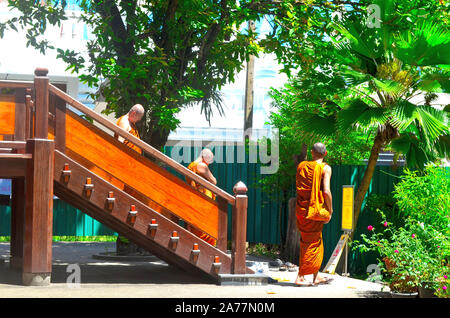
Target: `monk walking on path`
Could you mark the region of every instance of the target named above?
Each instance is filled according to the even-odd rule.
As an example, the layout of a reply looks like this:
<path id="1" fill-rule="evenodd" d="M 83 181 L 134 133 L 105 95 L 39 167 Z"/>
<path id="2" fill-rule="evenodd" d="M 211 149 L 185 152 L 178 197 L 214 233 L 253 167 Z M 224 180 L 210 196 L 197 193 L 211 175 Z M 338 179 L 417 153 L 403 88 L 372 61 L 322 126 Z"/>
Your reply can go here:
<path id="1" fill-rule="evenodd" d="M 300 232 L 300 248 L 299 271 L 295 284 L 298 286 L 309 286 L 317 284 L 322 284 L 330 282 L 331 278 L 322 277 L 318 274 L 322 263 L 324 251 L 322 235 L 323 225 L 329 222 L 332 212 L 332 197 L 330 189 L 330 182 L 332 171 L 331 167 L 322 161 L 327 153 L 325 145 L 321 143 L 316 143 L 312 148 L 312 161 L 304 161 L 299 164 L 297 168 L 296 183 L 297 194 L 296 209 L 297 227 Z M 324 208 L 330 212 L 330 218 L 326 221 L 315 221 L 306 218 L 310 205 L 319 208 Z M 313 274 L 313 283 L 308 282 L 304 276 Z"/>

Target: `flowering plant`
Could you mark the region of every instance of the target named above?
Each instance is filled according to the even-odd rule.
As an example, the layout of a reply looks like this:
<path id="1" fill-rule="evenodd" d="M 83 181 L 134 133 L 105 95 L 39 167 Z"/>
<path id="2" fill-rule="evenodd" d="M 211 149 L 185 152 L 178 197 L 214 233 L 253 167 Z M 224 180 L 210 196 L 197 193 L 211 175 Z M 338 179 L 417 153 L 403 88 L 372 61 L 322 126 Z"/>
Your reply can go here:
<path id="1" fill-rule="evenodd" d="M 448 270 L 449 243 L 449 239 L 433 227 L 417 221 L 411 218 L 406 219 L 403 227 L 395 228 L 386 218 L 385 214 L 380 210 L 376 211 L 380 213 L 382 221 L 377 225 L 370 225 L 366 228 L 368 233 L 361 235 L 363 242 L 355 241 L 351 244 L 362 252 L 374 251 L 378 253 L 381 258 L 379 266 L 386 275 L 389 282 L 391 291 L 410 292 L 416 291 L 418 286 L 427 285 L 426 287 L 437 290 L 440 284 L 438 278 L 444 276 Z"/>

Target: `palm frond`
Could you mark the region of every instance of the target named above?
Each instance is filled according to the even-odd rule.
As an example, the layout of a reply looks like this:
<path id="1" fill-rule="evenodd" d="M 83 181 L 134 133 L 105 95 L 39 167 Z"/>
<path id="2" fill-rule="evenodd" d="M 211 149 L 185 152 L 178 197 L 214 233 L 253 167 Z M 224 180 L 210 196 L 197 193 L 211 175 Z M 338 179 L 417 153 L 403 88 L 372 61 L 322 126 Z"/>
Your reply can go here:
<path id="1" fill-rule="evenodd" d="M 444 135 L 449 133 L 449 127 L 445 124 L 444 120 L 445 116 L 443 111 L 440 111 L 430 106 L 417 106 L 417 119 L 424 131 L 425 136 L 428 141 L 433 142 L 440 136 Z"/>
<path id="2" fill-rule="evenodd" d="M 402 100 L 392 107 L 391 117 L 389 121 L 391 125 L 401 131 L 405 129 L 412 123 L 417 119 L 418 114 L 417 110 L 417 106 L 413 104 L 406 100 Z"/>
<path id="3" fill-rule="evenodd" d="M 450 64 L 450 35 L 448 31 L 443 28 L 440 24 L 430 20 L 424 20 L 417 25 L 417 29 L 412 32 L 409 30 L 405 31 L 398 36 L 396 45 L 398 49 L 396 54 L 399 59 L 405 63 L 418 66 L 426 66 L 442 64 L 446 65 Z"/>
<path id="4" fill-rule="evenodd" d="M 421 79 L 417 86 L 419 90 L 428 92 L 443 93 L 450 93 L 450 73 L 439 70 L 425 75 Z"/>
<path id="5" fill-rule="evenodd" d="M 366 130 L 383 124 L 388 121 L 389 117 L 389 110 L 384 108 L 378 107 L 374 107 L 370 106 L 361 99 L 354 99 L 344 108 L 338 113 L 338 122 L 340 130 L 347 132 L 354 128 L 358 127 Z"/>
<path id="6" fill-rule="evenodd" d="M 400 83 L 394 80 L 383 79 L 379 79 L 373 78 L 373 80 L 372 81 L 377 88 L 382 91 L 391 94 L 397 94 L 401 93 L 404 89 L 403 85 Z"/>
<path id="7" fill-rule="evenodd" d="M 368 74 L 353 70 L 349 68 L 346 68 L 342 70 L 341 69 L 340 73 L 347 85 L 356 86 L 360 85 L 369 81 L 372 77 Z"/>
<path id="8" fill-rule="evenodd" d="M 442 158 L 449 158 L 450 156 L 450 135 L 444 135 L 439 137 L 434 146 L 439 157 Z"/>
<path id="9" fill-rule="evenodd" d="M 336 119 L 335 115 L 331 115 L 326 117 L 322 117 L 318 115 L 314 114 L 310 114 L 306 113 L 307 114 L 302 114 L 302 118 L 298 118 L 297 125 L 304 135 L 314 135 L 321 138 L 328 138 L 333 136 L 336 132 L 337 125 L 336 123 Z"/>
<path id="10" fill-rule="evenodd" d="M 400 153 L 405 154 L 406 164 L 409 169 L 418 169 L 420 170 L 424 168 L 426 164 L 432 161 L 436 158 L 433 153 L 427 150 L 422 146 L 422 143 L 414 134 L 408 133 L 401 135 L 397 138 L 391 141 L 390 145 L 393 150 Z"/>

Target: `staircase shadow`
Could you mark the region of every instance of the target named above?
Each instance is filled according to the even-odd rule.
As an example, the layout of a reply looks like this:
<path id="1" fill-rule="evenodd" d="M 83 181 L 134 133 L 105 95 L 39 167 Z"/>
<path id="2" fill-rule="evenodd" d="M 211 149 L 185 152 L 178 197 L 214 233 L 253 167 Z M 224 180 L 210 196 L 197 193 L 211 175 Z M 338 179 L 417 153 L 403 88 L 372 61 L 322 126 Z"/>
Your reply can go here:
<path id="1" fill-rule="evenodd" d="M 60 284 L 64 284 L 68 282 L 74 282 L 73 276 L 75 272 L 73 265 L 78 263 L 80 276 L 80 281 L 81 285 L 86 284 L 215 284 L 209 276 L 195 275 L 178 267 L 165 263 L 154 256 L 154 260 L 150 261 L 126 261 L 102 260 L 94 259 L 92 256 L 107 249 L 112 250 L 115 243 L 78 243 L 58 242 L 53 244 L 53 257 L 51 279 L 51 283 Z M 9 244 L 2 243 L 0 246 L 0 255 L 5 262 L 0 262 L 0 284 L 13 285 L 22 285 L 22 270 L 10 269 L 9 258 Z"/>
<path id="2" fill-rule="evenodd" d="M 97 263 L 79 264 L 80 281 L 81 285 L 86 284 L 210 284 L 213 282 L 205 277 L 195 276 L 176 267 L 162 263 L 145 263 L 141 262 L 137 263 Z M 73 267 L 68 267 L 69 263 L 56 263 L 54 262 L 52 266 L 51 281 L 52 284 L 62 284 L 75 282 L 74 277 L 75 272 Z M 10 268 L 7 262 L 0 267 L 0 284 L 15 285 L 22 285 L 22 271 Z"/>

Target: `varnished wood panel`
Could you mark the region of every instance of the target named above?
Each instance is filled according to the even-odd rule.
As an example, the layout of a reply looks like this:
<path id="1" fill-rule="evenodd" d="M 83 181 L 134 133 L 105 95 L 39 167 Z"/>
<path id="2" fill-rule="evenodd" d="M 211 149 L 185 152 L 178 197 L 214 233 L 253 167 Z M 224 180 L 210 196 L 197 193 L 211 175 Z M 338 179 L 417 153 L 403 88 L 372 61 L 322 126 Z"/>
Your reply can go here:
<path id="1" fill-rule="evenodd" d="M 112 137 L 68 110 L 66 120 L 66 153 L 72 157 L 76 154 L 93 164 L 88 168 L 98 174 L 99 169 L 111 174 L 116 179 L 145 195 L 158 204 L 166 208 L 184 220 L 212 236 L 218 238 L 219 208 L 217 202 L 201 194 L 183 181 L 177 178 L 156 164 L 138 154 Z"/>
<path id="2" fill-rule="evenodd" d="M 15 107 L 14 96 L 1 96 L 0 101 L 0 134 L 8 134 L 6 135 L 14 134 L 15 109 Z"/>
<path id="3" fill-rule="evenodd" d="M 54 142 L 42 139 L 30 139 L 27 141 L 26 152 L 34 155 L 27 162 L 25 207 L 24 230 L 23 259 L 23 273 L 50 273 L 52 268 L 52 244 L 53 212 L 53 173 L 54 155 L 53 157 Z"/>
<path id="4" fill-rule="evenodd" d="M 178 264 L 186 269 L 186 265 L 194 265 L 190 262 L 193 245 L 197 243 L 201 252 L 195 267 L 210 275 L 215 276 L 212 271 L 212 265 L 215 256 L 219 256 L 221 264 L 220 273 L 230 273 L 231 263 L 231 257 L 224 252 L 208 244 L 193 234 L 135 199 L 128 194 L 114 187 L 97 176 L 90 171 L 62 153 L 55 151 L 55 165 L 54 178 L 55 194 L 99 221 L 118 232 L 137 244 L 147 249 L 155 255 L 171 264 Z M 83 189 L 86 177 L 90 177 L 94 187 L 91 195 L 87 196 Z M 131 204 L 135 205 L 137 215 L 134 225 L 127 222 Z M 114 193 L 115 202 L 111 210 L 106 208 L 106 199 L 110 190 Z M 177 231 L 179 240 L 176 250 L 171 248 L 170 238 L 173 231 Z M 62 171 L 65 163 L 69 164 L 71 175 L 68 182 L 64 182 Z M 158 227 L 153 237 L 149 230 L 149 225 L 154 218 Z"/>

